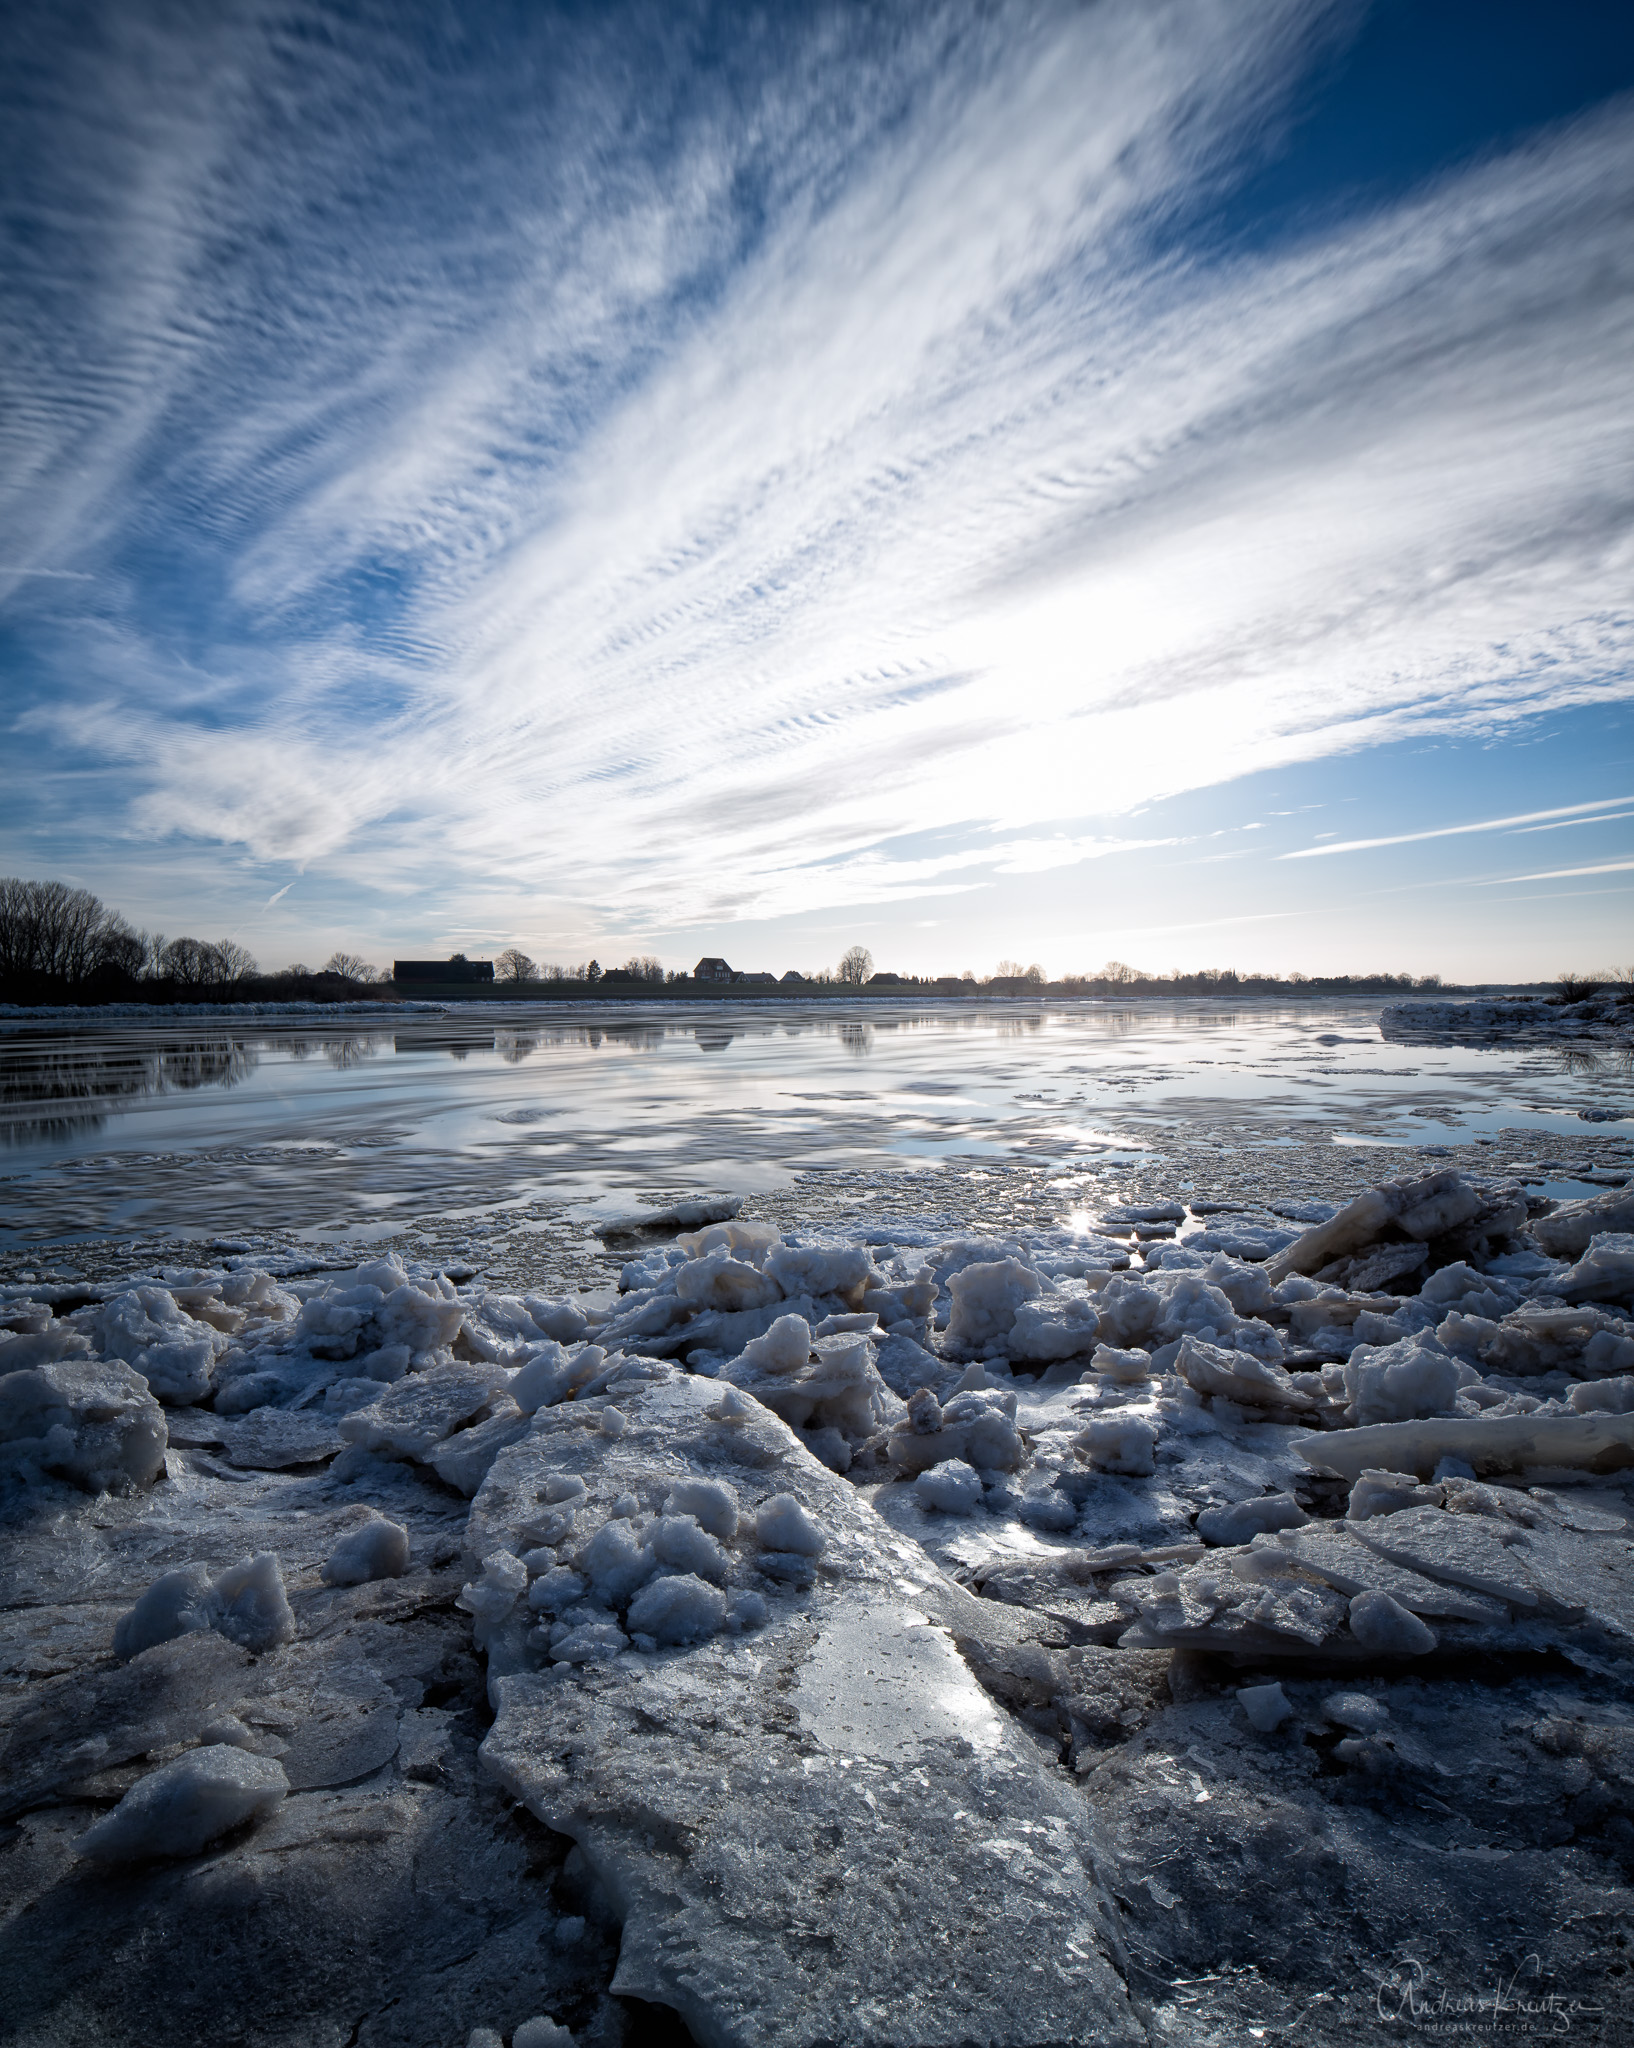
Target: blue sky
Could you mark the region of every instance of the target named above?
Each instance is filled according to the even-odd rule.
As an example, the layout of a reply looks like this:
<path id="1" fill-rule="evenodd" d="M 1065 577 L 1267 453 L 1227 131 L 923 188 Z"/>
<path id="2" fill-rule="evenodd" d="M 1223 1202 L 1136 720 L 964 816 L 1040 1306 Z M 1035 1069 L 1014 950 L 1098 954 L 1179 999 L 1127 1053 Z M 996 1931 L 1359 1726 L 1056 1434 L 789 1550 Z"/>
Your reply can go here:
<path id="1" fill-rule="evenodd" d="M 1634 17 L 1626 7 L 1459 0 L 912 7 L 124 5 L 13 5 L 1 29 L 0 712 L 8 737 L 0 866 L 81 880 L 150 926 L 243 938 L 265 962 L 522 945 L 541 959 L 721 953 L 746 966 L 820 965 L 857 938 L 899 971 L 1136 964 L 1527 977 L 1634 957 L 1634 234 Z"/>

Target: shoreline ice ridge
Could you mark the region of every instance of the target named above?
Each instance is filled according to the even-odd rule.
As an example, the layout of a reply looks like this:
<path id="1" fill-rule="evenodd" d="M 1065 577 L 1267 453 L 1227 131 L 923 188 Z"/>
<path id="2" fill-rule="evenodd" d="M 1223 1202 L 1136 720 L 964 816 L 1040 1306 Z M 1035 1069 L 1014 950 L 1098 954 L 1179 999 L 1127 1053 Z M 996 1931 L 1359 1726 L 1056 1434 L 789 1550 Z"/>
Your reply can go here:
<path id="1" fill-rule="evenodd" d="M 163 1271 L 65 1306 L 0 1290 L 0 1463 L 13 1542 L 6 1605 L 62 1647 L 12 1664 L 3 1777 L 40 1873 L 14 1965 L 40 2042 L 73 2033 L 49 1960 L 120 1854 L 170 1898 L 192 1870 L 300 1868 L 323 1890 L 350 1868 L 349 1827 L 408 1853 L 429 1804 L 470 1835 L 468 1913 L 517 1927 L 515 1864 L 498 1845 L 509 1798 L 549 1829 L 555 1873 L 522 1918 L 569 1929 L 542 1961 L 516 1936 L 437 1992 L 447 2040 L 554 2011 L 588 2040 L 615 2040 L 638 1999 L 673 2007 L 700 2042 L 947 2041 L 1141 2040 L 1157 2004 L 1172 2038 L 1192 2039 L 1177 1979 L 1211 1950 L 1253 1960 L 1267 1999 L 1302 2004 L 1336 1952 L 1299 1906 L 1304 1953 L 1277 1938 L 1223 1876 L 1283 1834 L 1371 1868 L 1411 1827 L 1459 1849 L 1458 1811 L 1432 1789 L 1479 1751 L 1501 1758 L 1476 1826 L 1491 1859 L 1531 1858 L 1552 1899 L 1634 1858 L 1634 1728 L 1612 1702 L 1634 1674 L 1634 1189 L 1557 1205 L 1447 1167 L 1290 1218 L 1177 1202 L 1104 1210 L 1088 1231 L 1018 1227 L 997 1238 L 771 1226 L 701 1204 L 609 1225 L 631 1247 L 610 1302 L 484 1288 L 387 1255 L 341 1275 L 281 1276 L 250 1263 Z M 1446 1859 L 1437 1896 L 1472 1956 L 1492 1912 L 1473 1865 Z M 1481 1664 L 1539 1707 L 1506 1723 L 1464 1673 Z M 1379 1884 L 1381 1926 L 1410 1924 L 1409 1886 Z"/>

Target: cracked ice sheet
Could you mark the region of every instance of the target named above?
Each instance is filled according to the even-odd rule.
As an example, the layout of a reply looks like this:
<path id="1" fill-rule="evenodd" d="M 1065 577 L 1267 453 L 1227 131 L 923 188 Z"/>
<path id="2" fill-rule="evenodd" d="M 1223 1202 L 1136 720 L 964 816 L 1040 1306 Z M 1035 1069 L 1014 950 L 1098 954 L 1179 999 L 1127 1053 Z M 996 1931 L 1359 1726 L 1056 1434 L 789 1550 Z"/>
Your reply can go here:
<path id="1" fill-rule="evenodd" d="M 769 1623 L 756 1633 L 599 1665 L 512 1671 L 493 1680 L 498 1716 L 483 1748 L 490 1769 L 547 1826 L 575 1837 L 625 1917 L 616 1991 L 675 2006 L 705 2048 L 801 2048 L 816 2041 L 1029 2044 L 1066 2040 L 1134 2043 L 1143 2038 L 1112 1960 L 1093 1833 L 1083 1802 L 983 1695 L 938 1620 L 969 1599 L 924 1566 L 914 1606 L 902 1595 L 900 1546 L 857 1493 L 817 1463 L 778 1418 L 759 1408 L 728 1426 L 711 1420 L 719 1386 L 679 1378 L 624 1397 L 625 1433 L 610 1439 L 574 1406 L 542 1415 L 528 1438 L 502 1453 L 472 1512 L 482 1549 L 523 1530 L 549 1477 L 571 1471 L 586 1480 L 593 1509 L 632 1489 L 646 1499 L 683 1477 L 730 1478 L 748 1512 L 773 1492 L 793 1492 L 828 1537 L 823 1569 L 809 1594 L 768 1585 Z"/>

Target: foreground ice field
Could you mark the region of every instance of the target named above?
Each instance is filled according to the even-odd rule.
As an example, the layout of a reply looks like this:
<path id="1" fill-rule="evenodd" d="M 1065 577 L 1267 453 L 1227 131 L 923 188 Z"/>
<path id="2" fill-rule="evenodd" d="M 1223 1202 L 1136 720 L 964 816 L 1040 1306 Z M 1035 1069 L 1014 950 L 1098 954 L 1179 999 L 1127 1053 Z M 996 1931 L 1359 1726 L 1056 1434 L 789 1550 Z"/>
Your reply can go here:
<path id="1" fill-rule="evenodd" d="M 1349 2041 L 1472 2010 L 1593 2041 L 1628 2038 L 1628 1872 L 1634 1861 L 1634 1188 L 1552 1203 L 1509 1178 L 1429 1162 L 1342 1205 L 1151 1201 L 1057 1226 L 964 1236 L 907 1222 L 783 1229 L 706 1200 L 605 1225 L 628 1254 L 614 1299 L 501 1291 L 392 1258 L 315 1276 L 263 1255 L 73 1287 L 14 1284 L 0 1293 L 5 1632 L 0 2040 L 35 2043 L 467 2044 L 686 2040 L 717 2044 Z"/>

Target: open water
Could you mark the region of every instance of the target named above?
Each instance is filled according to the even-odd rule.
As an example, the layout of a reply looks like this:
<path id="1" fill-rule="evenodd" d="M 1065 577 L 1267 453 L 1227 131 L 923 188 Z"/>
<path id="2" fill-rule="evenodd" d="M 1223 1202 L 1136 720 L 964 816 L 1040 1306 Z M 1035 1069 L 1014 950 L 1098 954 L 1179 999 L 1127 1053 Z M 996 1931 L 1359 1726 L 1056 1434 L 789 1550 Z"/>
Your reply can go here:
<path id="1" fill-rule="evenodd" d="M 604 1207 L 666 1190 L 770 1191 L 820 1169 L 899 1170 L 955 1161 L 1021 1161 L 1062 1170 L 1183 1140 L 1239 1145 L 1456 1146 L 1518 1128 L 1555 1141 L 1634 1134 L 1634 1122 L 1584 1124 L 1580 1110 L 1634 1111 L 1629 1059 L 1609 1050 L 1438 1048 L 1383 1043 L 1376 1003 L 1273 1005 L 867 1001 L 854 1004 L 576 1005 L 570 1013 L 499 1004 L 327 1019 L 8 1024 L 0 1038 L 0 1246 L 110 1238 L 292 1232 L 317 1242 L 390 1237 L 407 1215 L 458 1218 L 543 1199 Z"/>

